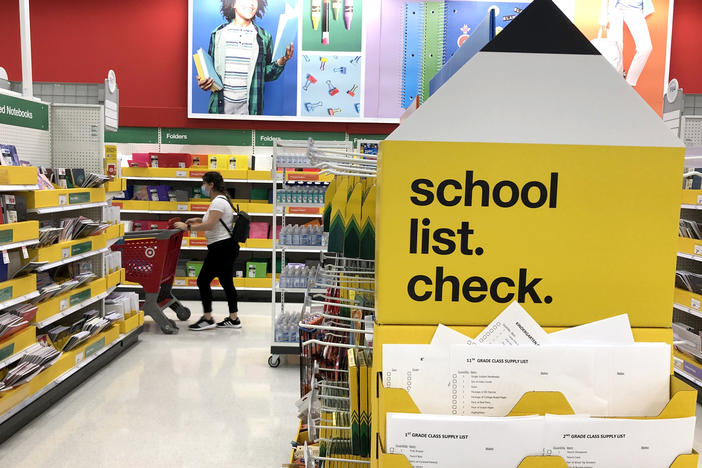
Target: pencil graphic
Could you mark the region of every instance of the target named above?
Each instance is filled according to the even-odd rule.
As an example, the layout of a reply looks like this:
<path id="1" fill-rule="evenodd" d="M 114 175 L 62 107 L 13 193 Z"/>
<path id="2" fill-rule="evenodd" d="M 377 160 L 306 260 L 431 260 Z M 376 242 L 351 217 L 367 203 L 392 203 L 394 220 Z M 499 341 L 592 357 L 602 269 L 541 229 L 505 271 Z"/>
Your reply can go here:
<path id="1" fill-rule="evenodd" d="M 314 31 L 318 29 L 321 15 L 321 0 L 311 0 L 311 19 Z"/>
<path id="2" fill-rule="evenodd" d="M 332 6 L 333 18 L 335 21 L 338 20 L 341 8 L 341 6 L 342 0 L 332 0 Z"/>
<path id="3" fill-rule="evenodd" d="M 353 17 L 353 0 L 345 0 L 344 5 L 344 21 L 346 30 L 350 30 Z"/>
<path id="4" fill-rule="evenodd" d="M 323 30 L 322 39 L 322 44 L 327 45 L 329 44 L 329 30 L 330 0 L 323 0 L 322 13 L 322 32 Z"/>

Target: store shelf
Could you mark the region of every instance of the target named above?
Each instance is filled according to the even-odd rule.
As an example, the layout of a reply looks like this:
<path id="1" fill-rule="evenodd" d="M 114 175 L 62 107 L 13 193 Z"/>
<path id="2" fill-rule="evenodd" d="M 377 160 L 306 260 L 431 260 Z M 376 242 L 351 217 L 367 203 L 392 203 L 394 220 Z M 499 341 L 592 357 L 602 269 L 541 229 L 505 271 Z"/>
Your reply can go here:
<path id="1" fill-rule="evenodd" d="M 702 210 L 702 205 L 684 204 L 683 205 L 682 203 L 681 208 L 686 209 L 698 210 Z"/>
<path id="2" fill-rule="evenodd" d="M 278 250 L 284 250 L 287 252 L 326 252 L 326 246 L 315 246 L 293 245 L 289 245 L 277 244 Z"/>
<path id="3" fill-rule="evenodd" d="M 0 251 L 5 251 L 23 247 L 27 247 L 35 245 L 39 243 L 39 239 L 34 239 L 30 240 L 19 242 L 12 243 L 8 244 L 4 244 L 0 245 Z"/>
<path id="4" fill-rule="evenodd" d="M 322 208 L 326 205 L 323 203 L 277 203 L 276 205 L 281 208 Z"/>
<path id="5" fill-rule="evenodd" d="M 281 288 L 280 283 L 276 283 L 276 292 L 295 293 L 305 293 L 309 291 L 310 294 L 321 294 L 326 292 L 326 289 L 320 288 L 314 288 L 310 289 L 306 288 Z"/>
<path id="6" fill-rule="evenodd" d="M 119 336 L 108 344 L 81 360 L 76 359 L 76 363 L 69 369 L 51 381 L 0 416 L 0 443 L 6 440 L 17 431 L 43 412 L 68 393 L 123 352 L 127 350 L 136 343 L 143 330 L 143 325 L 127 334 Z M 43 374 L 39 374 L 35 379 L 39 378 Z"/>
<path id="7" fill-rule="evenodd" d="M 201 183 L 203 178 L 189 177 L 157 177 L 135 176 L 128 176 L 123 178 L 128 180 L 145 181 L 162 181 L 166 182 L 170 181 L 187 182 L 194 182 Z M 224 183 L 248 183 L 273 184 L 272 180 L 243 179 L 224 179 Z"/>
<path id="8" fill-rule="evenodd" d="M 80 210 L 89 208 L 102 207 L 108 206 L 108 202 L 102 201 L 104 202 L 79 203 L 81 204 L 64 205 L 49 207 L 37 208 L 31 209 L 27 209 L 28 213 L 36 214 L 57 213 L 55 212 L 71 211 Z"/>
<path id="9" fill-rule="evenodd" d="M 39 185 L 0 185 L 0 192 L 7 192 L 26 191 L 39 190 Z"/>
<path id="10" fill-rule="evenodd" d="M 271 344 L 270 353 L 273 355 L 299 355 L 300 343 L 298 342 L 274 342 Z"/>
<path id="11" fill-rule="evenodd" d="M 35 291 L 25 295 L 6 301 L 0 303 L 0 311 L 1 311 L 12 306 L 26 302 L 40 295 L 37 291 Z"/>
<path id="12" fill-rule="evenodd" d="M 677 303 L 674 303 L 673 306 L 675 309 L 688 313 L 697 317 L 702 318 L 702 311 L 696 310 L 689 307 L 687 307 Z"/>
<path id="13" fill-rule="evenodd" d="M 62 260 L 46 264 L 36 269 L 39 272 L 46 271 L 53 268 L 70 263 L 71 263 L 87 258 L 97 255 L 109 252 L 111 250 L 108 248 L 103 248 L 101 249 L 87 252 L 74 256 L 66 258 Z"/>
<path id="14" fill-rule="evenodd" d="M 204 211 L 184 211 L 162 210 L 135 210 L 125 209 L 120 211 L 121 213 L 142 214 L 174 214 L 179 215 L 183 214 L 192 215 L 201 215 L 205 213 Z M 321 218 L 322 214 L 287 213 L 285 217 L 316 217 Z M 246 212 L 251 216 L 272 217 L 273 213 Z M 282 216 L 282 213 L 277 213 L 278 217 Z"/>
<path id="15" fill-rule="evenodd" d="M 108 291 L 92 297 L 67 309 L 44 320 L 36 323 L 38 328 L 43 328 L 73 313 L 98 301 L 108 296 L 112 291 Z"/>
<path id="16" fill-rule="evenodd" d="M 36 343 L 36 327 L 30 326 L 20 331 L 0 342 L 0 356 L 8 356 L 0 361 L 0 369 L 4 368 L 10 364 L 20 359 L 26 353 L 26 349 L 33 344 Z"/>
<path id="17" fill-rule="evenodd" d="M 686 258 L 691 260 L 698 261 L 702 262 L 702 256 L 689 254 L 687 253 L 681 252 L 677 252 L 677 256 L 682 258 Z"/>

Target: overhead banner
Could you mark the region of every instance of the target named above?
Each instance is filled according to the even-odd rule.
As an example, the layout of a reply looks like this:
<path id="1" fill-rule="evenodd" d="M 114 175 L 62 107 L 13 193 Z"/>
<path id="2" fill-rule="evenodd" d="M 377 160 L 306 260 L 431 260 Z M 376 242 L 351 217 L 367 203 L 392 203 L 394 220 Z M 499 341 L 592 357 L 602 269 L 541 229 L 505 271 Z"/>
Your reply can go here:
<path id="1" fill-rule="evenodd" d="M 495 10 L 497 31 L 504 29 L 531 2 L 460 0 L 433 1 L 386 0 L 190 0 L 188 69 L 189 73 L 188 102 L 189 118 L 331 121 L 396 122 L 418 95 L 421 100 L 429 98 L 429 82 L 479 25 L 491 9 Z M 666 80 L 669 27 L 669 0 L 626 2 L 615 0 L 556 0 L 559 7 L 598 48 L 621 74 L 659 114 Z"/>

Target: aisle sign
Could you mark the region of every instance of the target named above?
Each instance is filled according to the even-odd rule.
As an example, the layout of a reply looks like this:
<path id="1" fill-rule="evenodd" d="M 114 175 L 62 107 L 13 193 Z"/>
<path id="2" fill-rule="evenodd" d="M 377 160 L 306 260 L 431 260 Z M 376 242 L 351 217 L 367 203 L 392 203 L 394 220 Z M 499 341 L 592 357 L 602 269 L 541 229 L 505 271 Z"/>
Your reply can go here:
<path id="1" fill-rule="evenodd" d="M 161 128 L 161 144 L 168 144 L 195 145 L 212 145 L 235 146 L 251 146 L 252 142 L 252 130 L 206 129 L 163 128 Z"/>
<path id="2" fill-rule="evenodd" d="M 384 141 L 378 179 L 377 276 L 377 321 L 384 324 L 411 324 L 486 325 L 512 301 L 519 301 L 542 326 L 572 326 L 627 312 L 634 327 L 670 327 L 672 294 L 675 271 L 683 148 L 621 147 L 486 143 L 444 143 Z"/>
<path id="3" fill-rule="evenodd" d="M 42 130 L 48 130 L 48 105 L 40 102 L 20 98 L 0 93 L 0 124 L 4 124 L 21 127 Z"/>

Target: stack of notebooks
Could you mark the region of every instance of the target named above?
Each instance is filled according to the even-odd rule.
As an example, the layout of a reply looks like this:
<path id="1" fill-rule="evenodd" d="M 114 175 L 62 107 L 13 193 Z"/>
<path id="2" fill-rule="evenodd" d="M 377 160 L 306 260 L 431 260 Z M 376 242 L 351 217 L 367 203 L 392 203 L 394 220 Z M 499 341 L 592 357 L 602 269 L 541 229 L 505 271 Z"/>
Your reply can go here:
<path id="1" fill-rule="evenodd" d="M 70 169 L 62 168 L 49 168 L 39 167 L 38 169 L 41 188 L 53 189 L 54 186 L 60 189 L 79 188 L 96 188 L 102 186 L 105 182 L 109 181 L 109 177 L 101 174 L 90 173 L 86 176 L 85 170 L 81 168 Z"/>
<path id="2" fill-rule="evenodd" d="M 0 144 L 0 166 L 20 166 L 21 164 L 15 145 L 10 145 Z"/>
<path id="3" fill-rule="evenodd" d="M 27 220 L 27 206 L 26 199 L 24 195 L 5 194 L 0 196 L 0 208 L 2 212 L 2 216 L 0 218 L 0 224 L 2 223 L 6 224 L 19 222 Z"/>
<path id="4" fill-rule="evenodd" d="M 45 247 L 53 244 L 57 242 L 63 231 L 63 228 L 57 227 L 47 226 L 39 228 L 39 241 L 40 247 Z"/>
<path id="5" fill-rule="evenodd" d="M 702 294 L 702 275 L 683 270 L 677 270 L 676 272 L 675 287 L 681 289 L 689 291 L 698 294 Z"/>
<path id="6" fill-rule="evenodd" d="M 18 269 L 13 273 L 8 275 L 8 279 L 13 279 L 18 277 L 25 276 L 36 271 L 40 267 L 49 263 L 47 261 L 37 262 L 33 258 L 24 264 Z"/>
<path id="7" fill-rule="evenodd" d="M 16 333 L 24 329 L 28 326 L 30 322 L 22 317 L 14 314 L 9 313 L 5 313 L 0 315 L 0 340 L 3 340 Z M 36 307 L 34 310 L 36 311 Z"/>
<path id="8" fill-rule="evenodd" d="M 220 77 L 215 69 L 212 57 L 201 48 L 193 56 L 199 78 L 202 80 L 213 79 L 213 83 L 211 89 L 213 91 L 218 91 L 224 88 Z"/>
<path id="9" fill-rule="evenodd" d="M 70 218 L 61 220 L 60 226 L 63 230 L 59 236 L 59 242 L 67 241 L 86 237 L 103 233 L 110 225 L 108 223 L 96 222 L 88 218 L 82 216 L 77 218 Z"/>
<path id="10" fill-rule="evenodd" d="M 53 347 L 37 343 L 30 346 L 20 360 L 10 369 L 3 369 L 0 373 L 1 380 L 0 383 L 0 391 L 6 391 L 28 382 L 43 370 L 51 365 L 57 360 L 61 353 Z"/>
<path id="11" fill-rule="evenodd" d="M 700 224 L 695 221 L 686 219 L 680 219 L 679 230 L 679 236 L 694 239 L 702 239 L 702 229 L 700 226 Z"/>
<path id="12" fill-rule="evenodd" d="M 52 328 L 48 333 L 50 339 L 55 348 L 64 352 L 74 349 L 89 338 L 98 334 L 120 318 L 113 315 L 100 318 L 98 310 L 91 310 L 84 313 L 81 318 L 70 326 L 60 325 Z"/>
<path id="13" fill-rule="evenodd" d="M 33 299 L 32 303 L 36 304 L 45 301 L 65 292 L 78 288 L 86 283 L 98 278 L 94 273 L 83 273 L 69 280 L 59 283 L 55 282 L 48 273 L 42 272 L 37 277 L 37 289 L 40 295 Z"/>

